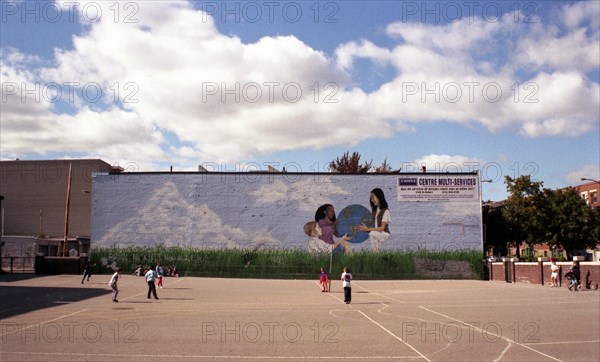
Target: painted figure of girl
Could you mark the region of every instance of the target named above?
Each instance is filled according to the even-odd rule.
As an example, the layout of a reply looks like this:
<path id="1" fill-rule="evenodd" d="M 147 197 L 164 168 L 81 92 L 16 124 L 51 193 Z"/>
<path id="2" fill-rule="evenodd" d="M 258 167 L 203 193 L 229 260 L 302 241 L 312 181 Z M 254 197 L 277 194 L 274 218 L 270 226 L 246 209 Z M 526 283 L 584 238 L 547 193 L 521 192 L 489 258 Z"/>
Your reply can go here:
<path id="1" fill-rule="evenodd" d="M 333 205 L 329 204 L 324 204 L 318 208 L 315 214 L 315 220 L 323 232 L 319 238 L 328 244 L 333 246 L 333 250 L 340 245 L 342 246 L 346 254 L 352 254 L 349 242 L 347 241 L 353 239 L 346 234 L 341 237 L 337 230 L 337 221 Z M 336 243 L 334 240 L 334 236 L 340 238 Z"/>
<path id="2" fill-rule="evenodd" d="M 383 192 L 380 188 L 374 188 L 370 194 L 370 203 L 375 224 L 375 227 L 368 227 L 364 225 L 357 225 L 357 229 L 360 231 L 369 232 L 369 239 L 371 243 L 373 251 L 379 252 L 382 244 L 388 240 L 390 236 L 390 232 L 388 226 L 391 222 L 390 212 L 388 208 L 388 205 Z"/>

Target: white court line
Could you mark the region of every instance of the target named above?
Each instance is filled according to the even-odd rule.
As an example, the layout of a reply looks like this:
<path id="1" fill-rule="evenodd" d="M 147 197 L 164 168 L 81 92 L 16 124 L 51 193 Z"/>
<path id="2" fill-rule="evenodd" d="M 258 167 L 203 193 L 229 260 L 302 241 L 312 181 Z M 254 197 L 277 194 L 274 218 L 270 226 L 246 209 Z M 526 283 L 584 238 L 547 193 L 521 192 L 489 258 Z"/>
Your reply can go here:
<path id="1" fill-rule="evenodd" d="M 589 341 L 572 341 L 552 342 L 534 342 L 526 343 L 524 344 L 533 345 L 546 345 L 565 344 L 571 344 L 590 343 L 599 343 L 600 341 L 600 340 L 593 340 Z"/>
<path id="2" fill-rule="evenodd" d="M 31 325 L 27 327 L 23 327 L 14 331 L 11 331 L 7 333 L 0 334 L 0 337 L 2 337 L 9 334 L 13 334 L 30 328 L 42 325 L 61 319 L 80 313 L 85 311 L 88 310 L 87 308 L 82 310 L 75 312 L 59 317 L 39 323 L 36 323 Z"/>
<path id="3" fill-rule="evenodd" d="M 469 326 L 476 330 L 480 331 L 480 332 L 494 335 L 510 343 L 515 344 L 544 356 L 553 360 L 562 362 L 561 360 L 549 355 L 542 352 L 534 349 L 526 345 L 512 340 L 504 336 L 489 332 L 475 326 L 474 325 L 460 320 L 446 315 L 432 310 L 422 306 L 419 306 L 419 308 L 444 317 L 464 324 Z"/>
<path id="4" fill-rule="evenodd" d="M 493 362 L 496 362 L 501 361 L 504 356 L 512 346 L 512 343 L 507 343 L 507 345 L 502 352 Z"/>
<path id="5" fill-rule="evenodd" d="M 312 281 L 317 284 L 322 291 L 322 287 L 320 283 L 321 282 L 318 282 L 315 280 Z"/>
<path id="6" fill-rule="evenodd" d="M 150 355 L 146 354 L 119 354 L 77 353 L 67 353 L 56 352 L 52 353 L 38 352 L 8 352 L 0 351 L 0 354 L 27 355 L 57 356 L 86 357 L 109 357 L 124 358 L 124 360 L 128 360 L 132 358 L 148 359 L 155 360 L 155 359 L 166 360 L 175 358 L 198 359 L 205 359 L 212 360 L 219 359 L 248 360 L 380 360 L 403 359 L 413 359 L 415 356 L 253 356 L 241 355 L 237 356 L 225 355 L 158 355 L 154 354 Z"/>
<path id="7" fill-rule="evenodd" d="M 126 298 L 121 299 L 122 301 L 126 300 L 143 295 L 147 295 L 147 291 L 144 292 L 140 293 L 139 293 Z M 164 285 L 167 286 L 175 284 L 183 280 L 184 279 L 178 279 L 177 281 Z M 147 285 L 147 282 L 146 283 Z M 159 299 L 160 301 L 160 298 Z"/>
<path id="8" fill-rule="evenodd" d="M 556 361 L 562 361 L 556 358 L 536 350 L 521 343 L 516 342 L 502 336 L 497 336 L 509 342 L 509 346 L 512 342 L 513 343 L 535 352 L 540 354 L 546 357 Z M 421 356 L 429 361 L 426 357 L 407 343 L 400 338 L 396 336 L 392 333 L 366 315 L 362 311 L 358 311 L 362 314 L 374 323 L 375 323 L 387 332 L 408 346 L 421 355 Z M 478 328 L 473 325 L 445 315 L 441 313 L 431 310 L 422 306 L 417 306 L 420 308 L 428 311 L 462 323 L 478 330 L 484 332 L 482 329 Z M 406 303 L 406 302 L 392 298 L 386 296 L 378 293 L 374 293 L 359 285 L 353 282 L 353 284 L 368 292 L 372 294 L 378 295 L 385 298 L 402 303 Z"/>
<path id="9" fill-rule="evenodd" d="M 399 337 L 368 316 L 360 310 L 356 311 L 360 313 L 370 321 L 375 324 L 381 328 L 386 332 L 410 348 L 418 354 L 424 359 L 429 362 L 432 362 L 428 358 L 419 351 Z M 327 293 L 341 302 L 344 302 L 339 298 L 329 293 Z M 387 298 L 399 302 L 405 303 L 403 301 L 392 299 L 394 298 Z M 368 290 L 360 286 L 358 286 L 362 289 L 368 291 Z M 413 357 L 403 357 L 406 358 L 415 358 Z M 318 282 L 314 281 L 318 286 Z M 372 293 L 378 295 L 380 293 Z M 384 307 L 388 307 L 385 304 Z M 379 296 L 386 297 L 381 295 Z M 357 286 L 357 284 L 353 284 Z"/>
<path id="10" fill-rule="evenodd" d="M 389 297 L 379 293 L 369 291 L 369 290 L 355 283 L 352 283 L 352 285 L 358 287 L 367 292 L 371 294 L 379 296 L 387 299 L 401 303 L 407 303 L 407 302 Z M 314 281 L 316 284 L 320 286 L 320 285 L 318 282 Z M 337 298 L 337 299 L 341 301 L 341 299 Z"/>
<path id="11" fill-rule="evenodd" d="M 329 292 L 327 292 L 328 295 L 343 303 L 343 300 L 332 294 L 330 290 Z M 315 283 L 320 287 L 322 286 L 316 281 L 312 281 Z"/>
<path id="12" fill-rule="evenodd" d="M 374 320 L 368 316 L 360 310 L 356 311 L 360 313 L 370 321 L 375 324 L 381 328 L 386 332 L 410 348 L 418 354 L 424 359 L 429 362 L 432 362 L 420 352 L 409 344 Z M 399 358 L 408 359 L 412 359 L 417 356 L 403 356 L 401 357 L 383 357 L 383 359 L 401 359 Z M 339 298 L 331 293 L 327 293 L 332 297 L 341 302 L 344 302 Z M 370 359 L 370 357 L 361 357 L 360 359 Z M 352 359 L 357 359 L 354 357 L 346 357 Z M 318 286 L 318 282 L 314 281 Z M 388 306 L 384 304 L 384 308 Z M 331 310 L 330 313 L 331 315 Z"/>
<path id="13" fill-rule="evenodd" d="M 393 333 L 371 318 L 361 311 L 359 310 L 357 311 L 360 313 L 369 320 L 381 328 L 389 334 L 410 348 L 417 353 L 424 359 L 429 362 L 432 362 L 428 358 L 415 348 L 406 342 L 401 338 L 397 336 Z"/>
<path id="14" fill-rule="evenodd" d="M 366 291 L 371 294 L 377 295 L 384 298 L 401 303 L 407 303 L 407 302 L 393 298 L 389 297 L 379 293 L 369 291 L 369 290 L 355 283 L 352 284 Z"/>

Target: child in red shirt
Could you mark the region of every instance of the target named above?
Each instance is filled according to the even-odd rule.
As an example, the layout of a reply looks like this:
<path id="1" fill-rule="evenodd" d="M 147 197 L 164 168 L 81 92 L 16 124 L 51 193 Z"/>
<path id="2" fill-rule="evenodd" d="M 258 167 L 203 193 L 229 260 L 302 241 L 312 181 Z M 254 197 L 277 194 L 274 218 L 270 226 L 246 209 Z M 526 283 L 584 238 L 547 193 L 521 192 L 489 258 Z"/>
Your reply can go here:
<path id="1" fill-rule="evenodd" d="M 327 273 L 325 272 L 323 267 L 321 267 L 320 279 L 320 283 L 322 287 L 322 292 L 328 292 L 328 288 L 327 288 L 329 280 L 328 277 Z"/>

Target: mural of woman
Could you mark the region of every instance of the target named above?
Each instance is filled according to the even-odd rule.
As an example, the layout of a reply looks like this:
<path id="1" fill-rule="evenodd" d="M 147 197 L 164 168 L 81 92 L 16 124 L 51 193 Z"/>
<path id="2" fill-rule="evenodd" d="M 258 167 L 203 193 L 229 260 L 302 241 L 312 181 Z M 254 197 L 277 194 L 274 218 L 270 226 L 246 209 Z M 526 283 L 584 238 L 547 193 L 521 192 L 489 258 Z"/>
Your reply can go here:
<path id="1" fill-rule="evenodd" d="M 351 254 L 352 252 L 348 242 L 346 242 L 352 238 L 344 234 L 337 243 L 333 240 L 333 236 L 340 237 L 340 236 L 337 230 L 337 222 L 333 205 L 329 204 L 324 204 L 318 208 L 315 214 L 315 220 L 322 230 L 322 234 L 319 238 L 334 248 L 334 249 L 339 245 L 343 246 L 345 254 Z"/>
<path id="2" fill-rule="evenodd" d="M 374 220 L 375 220 L 375 226 L 371 228 L 364 225 L 357 225 L 357 229 L 360 231 L 369 232 L 369 239 L 371 242 L 373 251 L 379 252 L 382 244 L 389 239 L 390 235 L 389 227 L 388 226 L 391 222 L 390 212 L 388 208 L 388 205 L 383 192 L 380 188 L 374 188 L 370 194 L 370 203 Z"/>

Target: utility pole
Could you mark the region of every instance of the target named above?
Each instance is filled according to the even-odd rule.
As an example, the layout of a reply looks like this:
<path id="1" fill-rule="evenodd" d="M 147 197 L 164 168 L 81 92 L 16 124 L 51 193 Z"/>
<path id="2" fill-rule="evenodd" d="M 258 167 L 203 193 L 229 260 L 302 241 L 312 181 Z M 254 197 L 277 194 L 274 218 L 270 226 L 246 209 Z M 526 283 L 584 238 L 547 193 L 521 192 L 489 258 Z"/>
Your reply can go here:
<path id="1" fill-rule="evenodd" d="M 70 162 L 69 167 L 69 173 L 67 189 L 65 216 L 64 238 L 62 248 L 60 252 L 60 256 L 66 256 L 68 248 L 68 234 L 69 218 L 70 198 L 72 178 L 72 165 Z"/>

